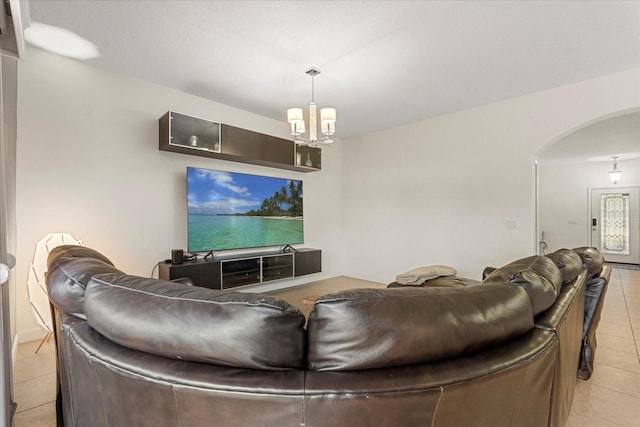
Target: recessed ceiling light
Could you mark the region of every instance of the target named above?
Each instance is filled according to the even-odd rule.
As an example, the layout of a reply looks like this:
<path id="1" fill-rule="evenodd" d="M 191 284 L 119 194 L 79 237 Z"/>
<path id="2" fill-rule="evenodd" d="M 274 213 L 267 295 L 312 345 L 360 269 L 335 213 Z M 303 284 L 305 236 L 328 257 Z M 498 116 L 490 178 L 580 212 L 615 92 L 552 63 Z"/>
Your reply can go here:
<path id="1" fill-rule="evenodd" d="M 94 44 L 75 33 L 66 29 L 32 21 L 30 27 L 25 30 L 25 38 L 28 43 L 45 50 L 61 55 L 77 59 L 89 59 L 99 57 L 100 53 L 98 49 Z"/>

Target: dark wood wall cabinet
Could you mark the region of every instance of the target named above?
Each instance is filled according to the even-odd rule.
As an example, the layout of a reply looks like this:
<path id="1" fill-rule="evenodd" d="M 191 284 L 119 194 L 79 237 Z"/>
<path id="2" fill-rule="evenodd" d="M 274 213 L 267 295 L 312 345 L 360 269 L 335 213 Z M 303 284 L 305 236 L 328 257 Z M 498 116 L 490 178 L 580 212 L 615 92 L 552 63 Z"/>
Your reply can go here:
<path id="1" fill-rule="evenodd" d="M 299 146 L 292 141 L 224 124 L 197 118 L 170 111 L 159 119 L 159 150 L 167 151 L 272 167 L 303 172 L 309 172 L 321 170 L 321 149 L 316 147 Z"/>
<path id="2" fill-rule="evenodd" d="M 321 251 L 316 249 L 302 248 L 292 252 L 271 252 L 230 256 L 224 256 L 212 259 L 198 259 L 178 264 L 163 262 L 159 263 L 159 278 L 163 280 L 171 280 L 179 278 L 190 278 L 196 285 L 221 290 L 269 282 L 276 280 L 287 279 L 320 272 L 321 268 Z"/>

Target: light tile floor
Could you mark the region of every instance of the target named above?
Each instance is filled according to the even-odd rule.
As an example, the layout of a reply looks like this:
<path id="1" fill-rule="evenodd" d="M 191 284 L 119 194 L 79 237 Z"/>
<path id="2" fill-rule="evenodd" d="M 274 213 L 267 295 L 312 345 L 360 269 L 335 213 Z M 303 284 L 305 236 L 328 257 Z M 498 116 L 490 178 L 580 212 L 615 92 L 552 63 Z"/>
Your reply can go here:
<path id="1" fill-rule="evenodd" d="M 588 382 L 579 380 L 575 392 L 571 415 L 568 422 L 568 427 L 604 427 L 623 426 L 636 427 L 640 426 L 640 320 L 640 271 L 613 269 L 600 325 L 597 334 L 598 344 L 594 374 Z M 18 404 L 14 427 L 55 427 L 55 352 L 52 338 L 35 354 L 39 342 L 24 343 L 19 346 L 14 372 L 14 399 Z M 281 297 L 301 308 L 307 316 L 313 305 L 303 303 L 303 299 L 312 296 L 321 295 L 341 289 L 349 289 L 367 287 L 384 287 L 384 284 L 345 277 L 338 277 L 288 289 L 277 293 Z"/>
<path id="2" fill-rule="evenodd" d="M 571 414 L 568 423 L 568 427 L 598 427 L 619 426 L 640 427 L 640 271 L 613 268 L 601 320 L 597 332 L 598 347 L 596 353 L 594 374 L 587 382 L 579 380 L 575 391 Z"/>
<path id="3" fill-rule="evenodd" d="M 42 347 L 36 355 L 35 351 L 40 343 L 36 341 L 20 344 L 18 347 L 16 361 L 13 372 L 14 390 L 14 401 L 18 404 L 14 420 L 15 427 L 56 427 L 55 408 L 55 389 L 56 385 L 55 352 L 54 341 L 51 337 Z"/>

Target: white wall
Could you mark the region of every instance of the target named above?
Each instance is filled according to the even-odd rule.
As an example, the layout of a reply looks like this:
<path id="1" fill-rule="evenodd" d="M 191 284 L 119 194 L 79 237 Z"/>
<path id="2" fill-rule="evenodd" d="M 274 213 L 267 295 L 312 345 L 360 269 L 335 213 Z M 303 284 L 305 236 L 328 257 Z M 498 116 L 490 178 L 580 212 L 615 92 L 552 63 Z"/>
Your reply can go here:
<path id="1" fill-rule="evenodd" d="M 41 332 L 34 320 L 28 303 L 26 280 L 36 242 L 50 232 L 69 232 L 83 240 L 84 244 L 102 252 L 124 271 L 136 275 L 149 276 L 157 261 L 169 258 L 171 248 L 186 248 L 186 166 L 192 166 L 304 180 L 305 202 L 305 247 L 323 249 L 323 273 L 270 286 L 286 286 L 341 274 L 343 270 L 342 241 L 342 143 L 323 151 L 323 171 L 303 173 L 158 151 L 158 119 L 168 110 L 213 120 L 281 137 L 289 137 L 287 124 L 153 84 L 111 73 L 92 66 L 31 48 L 19 68 L 17 183 L 18 254 L 18 310 L 17 327 L 23 340 L 34 339 Z"/>
<path id="2" fill-rule="evenodd" d="M 171 248 L 186 247 L 186 223 L 184 175 L 186 165 L 305 179 L 305 246 L 323 249 L 323 273 L 288 285 L 342 274 L 386 282 L 400 272 L 420 265 L 441 263 L 455 266 L 462 276 L 478 278 L 484 265 L 499 265 L 534 252 L 536 246 L 534 204 L 534 153 L 585 123 L 617 112 L 640 107 L 640 69 L 634 70 L 507 100 L 346 140 L 323 152 L 323 171 L 305 174 L 157 151 L 157 119 L 169 109 L 279 136 L 286 136 L 286 124 L 152 84 L 106 72 L 89 65 L 32 49 L 20 67 L 18 118 L 18 279 L 25 281 L 35 242 L 50 232 L 65 231 L 74 234 L 112 259 L 118 267 L 132 274 L 149 275 L 156 261 L 167 258 Z M 26 287 L 19 284 L 17 329 L 26 334 L 36 327 L 26 300 Z"/>
<path id="3" fill-rule="evenodd" d="M 640 107 L 640 69 L 628 71 L 478 107 L 350 139 L 344 142 L 344 215 L 346 274 L 371 280 L 390 281 L 399 273 L 417 266 L 442 263 L 455 267 L 462 276 L 479 278 L 485 265 L 499 266 L 514 259 L 532 254 L 536 250 L 535 225 L 534 155 L 542 148 L 587 122 L 621 111 Z"/>
<path id="4" fill-rule="evenodd" d="M 612 168 L 612 162 L 587 163 L 561 166 L 539 166 L 539 188 L 540 230 L 545 232 L 545 240 L 548 245 L 547 253 L 563 248 L 572 248 L 581 246 L 590 245 L 590 207 L 588 201 L 589 188 L 612 188 L 635 187 L 640 186 L 640 159 L 618 161 L 619 169 L 623 171 L 622 181 L 614 186 L 609 180 L 608 173 Z"/>

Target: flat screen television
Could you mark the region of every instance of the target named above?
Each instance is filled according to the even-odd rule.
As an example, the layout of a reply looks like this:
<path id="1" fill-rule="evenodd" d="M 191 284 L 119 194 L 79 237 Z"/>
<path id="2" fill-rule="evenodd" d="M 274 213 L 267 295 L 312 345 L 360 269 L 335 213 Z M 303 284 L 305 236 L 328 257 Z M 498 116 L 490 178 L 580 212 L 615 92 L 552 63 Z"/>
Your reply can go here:
<path id="1" fill-rule="evenodd" d="M 188 251 L 193 253 L 257 247 L 280 246 L 303 243 L 303 188 L 301 180 L 296 180 L 188 167 L 187 173 L 188 225 Z"/>

